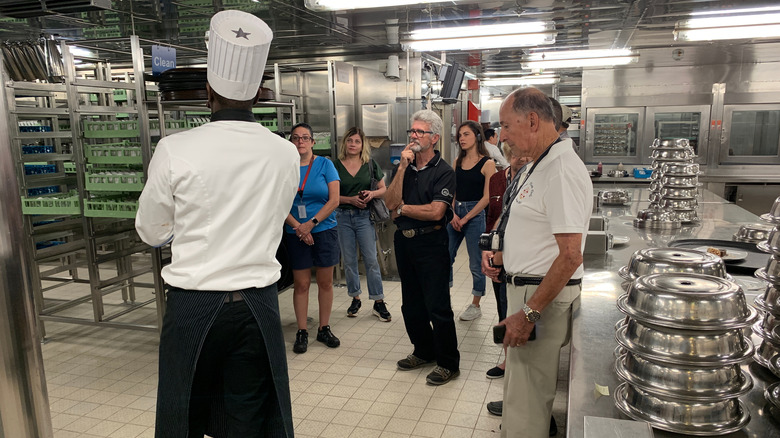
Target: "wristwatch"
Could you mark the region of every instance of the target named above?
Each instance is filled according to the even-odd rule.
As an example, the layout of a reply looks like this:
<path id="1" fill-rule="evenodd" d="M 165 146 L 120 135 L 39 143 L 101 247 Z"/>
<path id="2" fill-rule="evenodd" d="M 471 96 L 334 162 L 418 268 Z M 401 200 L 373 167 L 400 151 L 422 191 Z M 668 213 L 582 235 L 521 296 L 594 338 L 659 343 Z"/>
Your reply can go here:
<path id="1" fill-rule="evenodd" d="M 402 216 L 402 207 L 404 206 L 403 202 L 402 204 L 400 204 L 396 210 L 396 212 L 398 216 Z"/>
<path id="2" fill-rule="evenodd" d="M 541 318 L 541 314 L 539 311 L 531 309 L 528 305 L 525 305 L 523 309 L 524 314 L 525 312 L 526 318 L 529 322 L 534 323 L 540 319 Z"/>
<path id="3" fill-rule="evenodd" d="M 312 223 L 316 226 L 319 222 L 319 220 L 315 217 L 314 216 L 311 220 Z"/>

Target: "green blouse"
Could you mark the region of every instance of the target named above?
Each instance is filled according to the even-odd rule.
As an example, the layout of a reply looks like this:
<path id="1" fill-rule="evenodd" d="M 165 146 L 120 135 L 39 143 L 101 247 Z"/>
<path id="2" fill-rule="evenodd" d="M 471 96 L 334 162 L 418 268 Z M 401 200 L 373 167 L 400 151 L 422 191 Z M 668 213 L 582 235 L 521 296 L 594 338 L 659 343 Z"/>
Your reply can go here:
<path id="1" fill-rule="evenodd" d="M 341 161 L 337 159 L 334 164 L 341 180 L 340 187 L 340 196 L 350 197 L 358 195 L 360 191 L 366 190 L 370 190 L 370 182 L 369 167 L 368 163 L 363 164 L 356 174 L 353 177 L 344 166 Z M 372 159 L 374 170 L 374 176 L 377 180 L 381 180 L 384 176 L 383 171 L 376 161 Z M 342 204 L 338 207 L 348 209 L 355 209 L 356 207 L 350 204 Z"/>

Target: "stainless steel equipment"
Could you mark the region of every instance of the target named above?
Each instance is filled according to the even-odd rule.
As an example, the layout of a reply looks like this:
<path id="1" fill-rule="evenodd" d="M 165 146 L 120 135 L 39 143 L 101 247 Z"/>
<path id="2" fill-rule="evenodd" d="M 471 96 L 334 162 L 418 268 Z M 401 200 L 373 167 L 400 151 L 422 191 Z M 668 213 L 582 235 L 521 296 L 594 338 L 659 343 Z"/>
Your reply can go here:
<path id="1" fill-rule="evenodd" d="M 723 278 L 727 277 L 725 264 L 721 258 L 712 254 L 690 249 L 674 248 L 645 248 L 634 252 L 626 266 L 620 268 L 619 274 L 623 279 L 633 281 L 644 275 L 663 273 L 693 273 L 709 275 Z"/>
<path id="2" fill-rule="evenodd" d="M 742 403 L 735 397 L 706 402 L 682 398 L 660 396 L 638 388 L 627 383 L 623 383 L 615 391 L 616 406 L 628 416 L 639 421 L 646 421 L 650 423 L 656 428 L 676 433 L 699 436 L 723 435 L 737 431 L 745 427 L 750 420 L 750 414 Z"/>
<path id="3" fill-rule="evenodd" d="M 627 293 L 618 298 L 617 304 L 619 309 L 628 316 L 643 321 L 680 329 L 705 330 L 731 329 L 749 327 L 758 317 L 756 311 L 748 305 L 743 292 L 736 283 L 722 278 L 707 275 L 683 273 L 666 273 L 640 276 L 628 286 Z"/>
<path id="4" fill-rule="evenodd" d="M 662 208 L 657 205 L 651 205 L 649 208 L 638 211 L 637 216 L 633 221 L 634 226 L 638 228 L 665 229 L 676 229 L 681 227 L 681 222 L 676 216 L 673 210 L 666 208 Z"/>

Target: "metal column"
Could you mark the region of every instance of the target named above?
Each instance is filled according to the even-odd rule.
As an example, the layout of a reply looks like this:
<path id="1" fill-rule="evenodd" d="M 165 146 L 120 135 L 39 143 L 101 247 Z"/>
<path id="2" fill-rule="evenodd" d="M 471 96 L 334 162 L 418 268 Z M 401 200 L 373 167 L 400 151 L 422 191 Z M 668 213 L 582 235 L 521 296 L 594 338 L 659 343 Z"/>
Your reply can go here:
<path id="1" fill-rule="evenodd" d="M 41 349 L 35 321 L 35 310 L 29 279 L 24 273 L 22 248 L 24 237 L 19 189 L 14 166 L 15 161 L 10 147 L 7 102 L 4 96 L 0 100 L 0 359 L 0 437 L 18 438 L 49 438 L 53 436 Z M 0 58 L 0 81 L 5 79 Z"/>

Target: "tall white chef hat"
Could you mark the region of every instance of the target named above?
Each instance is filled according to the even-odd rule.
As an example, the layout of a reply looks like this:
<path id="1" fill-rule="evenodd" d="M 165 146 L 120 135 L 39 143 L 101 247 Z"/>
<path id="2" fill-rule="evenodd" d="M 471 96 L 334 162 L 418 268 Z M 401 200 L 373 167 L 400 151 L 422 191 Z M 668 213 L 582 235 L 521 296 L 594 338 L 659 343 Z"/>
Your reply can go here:
<path id="1" fill-rule="evenodd" d="M 565 105 L 561 105 L 562 111 L 562 123 L 566 125 L 564 126 L 567 127 L 571 122 L 572 116 L 572 112 L 570 108 L 569 107 Z"/>
<path id="2" fill-rule="evenodd" d="M 212 17 L 210 24 L 207 70 L 207 77 L 210 87 L 219 94 L 226 98 L 243 101 L 253 99 L 257 94 L 262 78 L 273 35 L 268 25 L 254 15 L 236 10 L 220 11 Z"/>

